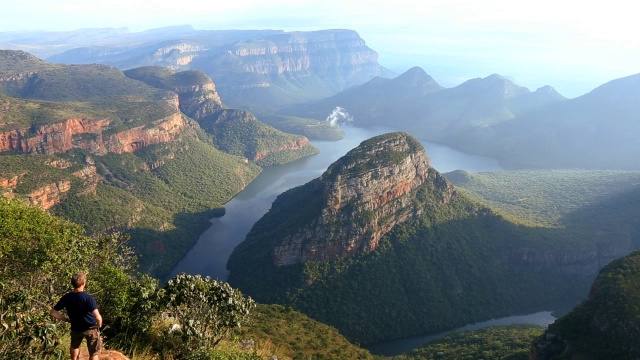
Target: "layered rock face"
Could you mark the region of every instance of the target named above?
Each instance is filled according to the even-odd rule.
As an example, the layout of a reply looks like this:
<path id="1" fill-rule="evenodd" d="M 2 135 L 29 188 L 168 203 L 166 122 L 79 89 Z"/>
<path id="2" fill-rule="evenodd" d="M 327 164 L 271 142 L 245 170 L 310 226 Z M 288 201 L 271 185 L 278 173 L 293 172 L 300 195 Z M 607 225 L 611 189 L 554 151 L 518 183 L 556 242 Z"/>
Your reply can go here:
<path id="1" fill-rule="evenodd" d="M 49 154 L 62 153 L 75 148 L 87 149 L 96 154 L 103 155 L 110 152 L 117 153 L 132 152 L 148 145 L 171 141 L 180 133 L 185 125 L 181 115 L 177 113 L 155 121 L 150 124 L 125 130 L 109 135 L 103 133 L 109 129 L 110 123 L 109 119 L 94 119 L 71 118 L 59 123 L 40 126 L 32 134 L 27 130 L 17 130 L 0 133 L 0 152 L 13 151 L 24 153 L 34 153 Z"/>
<path id="2" fill-rule="evenodd" d="M 433 181 L 446 189 L 450 187 L 436 172 L 430 171 L 430 162 L 421 144 L 405 133 L 394 133 L 376 137 L 364 142 L 335 163 L 314 183 L 315 187 L 321 189 L 323 194 L 321 215 L 278 243 L 272 254 L 274 264 L 278 266 L 290 265 L 306 261 L 324 261 L 339 257 L 345 257 L 374 251 L 380 238 L 398 224 L 413 216 L 416 210 L 412 204 L 414 192 L 427 181 Z M 453 188 L 448 192 L 449 196 L 453 193 Z"/>
<path id="3" fill-rule="evenodd" d="M 208 115 L 224 107 L 214 84 L 211 78 L 199 71 L 195 70 L 190 70 L 179 72 L 162 67 L 156 66 L 146 66 L 125 71 L 124 74 L 129 78 L 141 81 L 151 86 L 171 91 L 177 95 L 176 100 L 176 109 L 197 120 Z"/>
<path id="4" fill-rule="evenodd" d="M 71 182 L 67 180 L 61 180 L 44 186 L 26 195 L 27 198 L 30 204 L 40 207 L 46 210 L 51 208 L 60 201 L 62 194 L 71 190 Z"/>
<path id="5" fill-rule="evenodd" d="M 208 83 L 197 85 L 176 87 L 172 90 L 179 95 L 179 104 L 180 110 L 189 116 L 197 120 L 209 115 L 223 108 L 222 102 L 216 90 L 213 82 L 209 79 Z"/>
<path id="6" fill-rule="evenodd" d="M 233 53 L 242 58 L 245 71 L 260 74 L 281 74 L 287 72 L 294 72 L 312 69 L 320 70 L 338 66 L 348 66 L 355 67 L 377 62 L 378 54 L 366 46 L 364 41 L 355 31 L 347 30 L 328 30 L 306 33 L 300 32 L 274 35 L 267 37 L 267 41 L 247 42 L 242 42 L 235 45 Z M 268 55 L 280 55 L 281 61 L 270 61 Z"/>
<path id="7" fill-rule="evenodd" d="M 271 35 L 262 40 L 254 41 L 246 41 L 238 43 L 229 51 L 236 56 L 237 64 L 246 72 L 261 75 L 279 75 L 287 73 L 306 73 L 311 72 L 328 79 L 341 88 L 361 83 L 382 73 L 383 69 L 378 63 L 378 53 L 366 46 L 365 41 L 353 30 L 325 30 L 324 31 L 287 33 Z M 269 82 L 256 82 L 252 87 L 269 87 Z M 236 84 L 245 88 L 252 86 L 245 83 Z"/>

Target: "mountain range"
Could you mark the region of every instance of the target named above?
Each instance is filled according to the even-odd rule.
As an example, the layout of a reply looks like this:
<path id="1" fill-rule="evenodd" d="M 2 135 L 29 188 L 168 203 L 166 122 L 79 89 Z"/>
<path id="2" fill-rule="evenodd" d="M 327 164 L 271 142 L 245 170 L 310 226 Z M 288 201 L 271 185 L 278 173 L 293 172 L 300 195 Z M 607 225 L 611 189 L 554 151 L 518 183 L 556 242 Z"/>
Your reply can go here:
<path id="1" fill-rule="evenodd" d="M 548 85 L 532 92 L 499 75 L 469 80 L 453 88 L 442 88 L 422 69 L 414 68 L 393 79 L 376 78 L 366 83 L 322 100 L 293 106 L 280 112 L 321 119 L 324 113 L 337 106 L 346 109 L 353 118 L 353 123 L 359 126 L 383 126 L 393 130 L 409 131 L 416 137 L 450 146 L 468 153 L 483 155 L 498 159 L 503 166 L 509 168 L 546 168 L 617 169 L 640 170 L 638 147 L 633 145 L 633 139 L 640 131 L 635 116 L 638 112 L 639 74 L 611 81 L 578 98 L 568 100 Z"/>
<path id="2" fill-rule="evenodd" d="M 316 128 L 338 106 L 347 110 L 356 126 L 383 126 L 396 131 L 408 131 L 420 139 L 444 144 L 464 152 L 497 158 L 504 168 L 601 169 L 640 169 L 638 149 L 632 145 L 638 129 L 634 116 L 637 111 L 638 75 L 612 81 L 578 98 L 568 100 L 548 85 L 533 92 L 498 74 L 466 81 L 452 88 L 443 88 L 421 68 L 413 68 L 397 77 L 378 63 L 376 52 L 368 47 L 356 32 L 349 30 L 327 30 L 307 32 L 286 32 L 278 30 L 245 30 L 203 31 L 184 26 L 134 33 L 121 29 L 94 29 L 86 32 L 50 33 L 0 33 L 0 41 L 10 42 L 14 48 L 29 47 L 49 54 L 49 61 L 61 63 L 87 63 L 106 64 L 123 69 L 153 65 L 179 70 L 198 69 L 213 79 L 225 104 L 251 111 L 261 120 L 281 130 L 319 139 L 337 139 L 341 134 L 327 127 L 319 134 Z M 55 46 L 57 54 L 50 52 Z"/>
<path id="3" fill-rule="evenodd" d="M 394 74 L 377 63 L 377 53 L 368 47 L 354 30 L 325 30 L 309 32 L 287 32 L 270 30 L 258 31 L 198 31 L 182 27 L 147 34 L 115 32 L 113 41 L 98 41 L 98 45 L 77 47 L 48 57 L 47 61 L 70 64 L 105 64 L 124 69 L 146 66 L 162 66 L 178 70 L 199 69 L 214 80 L 225 102 L 232 106 L 252 110 L 256 108 L 271 108 L 294 102 L 316 99 L 333 94 L 353 85 L 362 83 L 374 76 L 384 74 L 388 76 Z M 28 42 L 22 39 L 15 39 L 16 42 Z"/>

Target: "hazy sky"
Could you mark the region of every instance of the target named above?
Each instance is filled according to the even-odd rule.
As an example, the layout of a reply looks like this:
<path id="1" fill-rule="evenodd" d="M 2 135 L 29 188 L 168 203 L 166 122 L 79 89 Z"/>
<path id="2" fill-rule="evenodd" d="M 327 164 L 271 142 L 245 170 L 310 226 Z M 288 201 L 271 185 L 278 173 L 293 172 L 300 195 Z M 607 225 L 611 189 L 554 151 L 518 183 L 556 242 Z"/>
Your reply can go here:
<path id="1" fill-rule="evenodd" d="M 31 0 L 25 1 L 1 0 L 0 31 L 27 30 L 73 30 L 90 27 L 127 27 L 133 31 L 165 26 L 191 24 L 197 29 L 259 29 L 310 30 L 333 28 L 345 28 L 357 30 L 370 47 L 379 52 L 381 64 L 398 72 L 419 65 L 445 87 L 452 87 L 470 78 L 487 76 L 494 73 L 509 77 L 532 90 L 544 85 L 551 85 L 567 97 L 579 96 L 608 81 L 640 72 L 640 24 L 635 3 L 627 0 L 613 0 L 596 2 L 549 0 L 525 1 L 479 0 L 384 0 L 231 0 L 227 1 L 213 0 Z"/>

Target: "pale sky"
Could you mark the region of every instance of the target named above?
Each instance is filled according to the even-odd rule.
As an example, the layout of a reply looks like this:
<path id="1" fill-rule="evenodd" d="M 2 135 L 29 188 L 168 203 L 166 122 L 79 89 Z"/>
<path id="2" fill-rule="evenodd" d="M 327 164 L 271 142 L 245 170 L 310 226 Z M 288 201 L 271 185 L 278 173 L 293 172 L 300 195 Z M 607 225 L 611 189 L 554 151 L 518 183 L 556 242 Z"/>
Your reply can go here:
<path id="1" fill-rule="evenodd" d="M 380 64 L 400 73 L 412 66 L 420 66 L 443 86 L 452 87 L 468 79 L 497 73 L 533 90 L 544 85 L 552 85 L 565 96 L 574 97 L 581 95 L 608 81 L 640 72 L 640 23 L 637 19 L 637 3 L 626 0 L 611 0 L 595 4 L 583 1 L 451 0 L 384 0 L 252 0 L 82 0 L 0 0 L 0 32 L 20 30 L 73 30 L 92 27 L 129 27 L 133 32 L 165 26 L 191 24 L 197 29 L 258 29 L 311 30 L 343 28 L 356 30 L 372 49 L 380 54 Z"/>

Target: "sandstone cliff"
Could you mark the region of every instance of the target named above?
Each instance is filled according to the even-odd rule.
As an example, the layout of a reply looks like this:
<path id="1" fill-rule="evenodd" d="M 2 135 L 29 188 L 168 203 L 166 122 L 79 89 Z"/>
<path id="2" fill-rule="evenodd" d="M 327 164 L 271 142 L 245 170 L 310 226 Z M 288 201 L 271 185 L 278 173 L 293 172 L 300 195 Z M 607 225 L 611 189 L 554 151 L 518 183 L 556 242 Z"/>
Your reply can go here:
<path id="1" fill-rule="evenodd" d="M 30 154 L 34 153 L 45 154 L 63 153 L 74 148 L 86 149 L 95 154 L 102 155 L 110 152 L 119 153 L 132 152 L 148 145 L 171 141 L 180 133 L 186 124 L 181 115 L 176 113 L 167 117 L 156 120 L 149 124 L 143 125 L 109 134 L 110 124 L 110 119 L 95 119 L 71 118 L 59 123 L 43 125 L 38 127 L 33 132 L 29 129 L 16 130 L 0 133 L 0 152 L 11 151 Z"/>
<path id="2" fill-rule="evenodd" d="M 338 257 L 345 257 L 370 252 L 375 250 L 381 237 L 396 225 L 415 215 L 417 210 L 412 204 L 416 190 L 428 180 L 449 194 L 440 200 L 446 202 L 449 196 L 455 196 L 455 192 L 437 172 L 430 171 L 430 162 L 421 144 L 405 133 L 394 133 L 373 138 L 365 142 L 332 165 L 327 170 L 313 185 L 322 191 L 322 209 L 320 215 L 300 228 L 294 233 L 280 240 L 273 250 L 273 263 L 278 266 L 290 265 L 306 261 L 326 261 Z"/>
<path id="3" fill-rule="evenodd" d="M 240 64 L 245 71 L 258 74 L 281 74 L 289 72 L 297 72 L 309 70 L 327 71 L 328 69 L 344 67 L 351 76 L 355 76 L 358 71 L 369 66 L 380 68 L 377 64 L 378 54 L 366 46 L 364 40 L 353 30 L 325 30 L 313 32 L 299 32 L 271 35 L 264 40 L 239 42 L 231 49 L 232 53 L 240 58 Z M 345 83 L 349 81 L 349 78 L 344 78 Z"/>
<path id="4" fill-rule="evenodd" d="M 194 59 L 193 66 L 209 74 L 216 82 L 227 103 L 237 107 L 244 103 L 254 103 L 263 106 L 271 106 L 275 104 L 295 102 L 299 99 L 308 99 L 331 95 L 354 85 L 363 83 L 376 76 L 391 74 L 378 63 L 378 54 L 367 46 L 357 32 L 350 30 L 324 30 L 311 32 L 295 32 L 269 35 L 262 38 L 241 41 L 216 54 L 215 60 L 208 58 Z"/>

